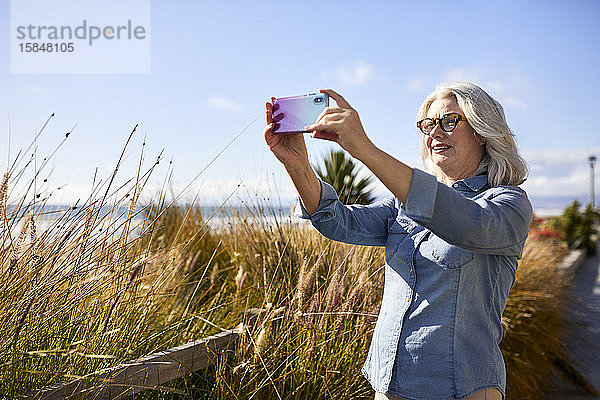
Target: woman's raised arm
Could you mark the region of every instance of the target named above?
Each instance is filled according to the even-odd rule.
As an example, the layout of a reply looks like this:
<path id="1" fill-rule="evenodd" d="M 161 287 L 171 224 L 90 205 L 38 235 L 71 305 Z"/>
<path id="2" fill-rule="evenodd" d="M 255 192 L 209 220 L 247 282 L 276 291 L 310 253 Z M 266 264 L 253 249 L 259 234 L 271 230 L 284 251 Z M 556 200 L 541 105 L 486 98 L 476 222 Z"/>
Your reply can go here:
<path id="1" fill-rule="evenodd" d="M 412 179 L 412 168 L 394 158 L 376 147 L 367 136 L 357 113 L 342 96 L 330 89 L 321 89 L 320 92 L 326 93 L 335 100 L 339 107 L 327 107 L 319 117 L 315 123 L 304 128 L 309 131 L 314 131 L 312 137 L 333 141 L 337 143 L 353 157 L 363 162 L 402 203 L 406 202 Z"/>

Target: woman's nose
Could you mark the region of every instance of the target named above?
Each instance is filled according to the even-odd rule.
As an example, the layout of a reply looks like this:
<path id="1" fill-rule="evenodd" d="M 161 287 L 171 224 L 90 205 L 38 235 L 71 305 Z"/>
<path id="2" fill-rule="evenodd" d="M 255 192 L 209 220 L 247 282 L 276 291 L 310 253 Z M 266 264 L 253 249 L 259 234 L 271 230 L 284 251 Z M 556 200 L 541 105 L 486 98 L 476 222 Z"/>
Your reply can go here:
<path id="1" fill-rule="evenodd" d="M 430 136 L 433 138 L 439 139 L 444 137 L 446 133 L 441 128 L 439 123 L 437 124 L 436 124 L 431 132 L 430 131 Z"/>

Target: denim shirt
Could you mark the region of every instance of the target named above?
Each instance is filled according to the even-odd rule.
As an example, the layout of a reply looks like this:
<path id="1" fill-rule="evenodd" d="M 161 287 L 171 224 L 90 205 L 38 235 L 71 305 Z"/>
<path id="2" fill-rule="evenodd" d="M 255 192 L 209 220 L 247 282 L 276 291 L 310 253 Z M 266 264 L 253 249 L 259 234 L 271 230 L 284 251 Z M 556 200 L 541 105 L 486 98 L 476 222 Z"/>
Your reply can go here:
<path id="1" fill-rule="evenodd" d="M 299 198 L 295 215 L 309 220 L 321 234 L 333 240 L 360 245 L 385 246 L 385 280 L 383 297 L 369 352 L 362 371 L 376 392 L 389 393 L 409 399 L 461 399 L 486 388 L 497 388 L 505 396 L 506 370 L 499 344 L 503 336 L 501 318 L 510 289 L 515 283 L 517 266 L 532 218 L 532 208 L 525 192 L 517 186 L 489 187 L 487 174 L 458 181 L 449 187 L 437 181 L 435 177 L 415 168 L 406 204 L 391 196 L 368 205 L 345 205 L 340 202 L 333 187 L 321 181 L 321 197 L 317 210 L 310 216 Z"/>

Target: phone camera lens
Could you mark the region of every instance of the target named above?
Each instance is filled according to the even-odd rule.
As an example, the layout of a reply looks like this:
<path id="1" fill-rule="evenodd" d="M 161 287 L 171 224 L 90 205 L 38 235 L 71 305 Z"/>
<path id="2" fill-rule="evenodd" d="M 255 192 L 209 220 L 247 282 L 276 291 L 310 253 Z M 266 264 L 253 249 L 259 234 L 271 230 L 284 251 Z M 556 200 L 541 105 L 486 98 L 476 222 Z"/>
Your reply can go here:
<path id="1" fill-rule="evenodd" d="M 314 99 L 314 103 L 317 104 L 321 104 L 323 101 L 323 97 L 317 97 L 315 98 Z"/>

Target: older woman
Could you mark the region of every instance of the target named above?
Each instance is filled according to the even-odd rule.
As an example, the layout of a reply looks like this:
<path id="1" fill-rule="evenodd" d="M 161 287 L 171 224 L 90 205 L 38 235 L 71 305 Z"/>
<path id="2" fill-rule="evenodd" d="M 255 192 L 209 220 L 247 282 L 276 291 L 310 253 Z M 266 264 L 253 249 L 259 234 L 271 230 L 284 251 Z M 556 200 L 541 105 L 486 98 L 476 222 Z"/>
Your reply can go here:
<path id="1" fill-rule="evenodd" d="M 470 82 L 442 83 L 425 100 L 417 114 L 417 124 L 421 137 L 421 154 L 427 172 L 409 167 L 378 148 L 367 137 L 356 111 L 336 92 L 324 89 L 336 102 L 339 107 L 328 107 L 307 130 L 313 132 L 312 137 L 335 141 L 353 157 L 363 162 L 394 195 L 369 205 L 346 206 L 340 202 L 334 189 L 316 176 L 309 163 L 303 135 L 273 135 L 272 104 L 266 103 L 267 126 L 264 131 L 265 139 L 270 149 L 286 168 L 299 194 L 301 217 L 306 218 L 325 236 L 333 240 L 362 245 L 385 246 L 385 284 L 382 302 L 369 353 L 362 371 L 375 390 L 375 399 L 502 399 L 505 393 L 506 379 L 505 365 L 499 344 L 503 337 L 501 318 L 509 292 L 515 281 L 517 267 L 532 218 L 532 208 L 525 192 L 517 186 L 524 181 L 527 170 L 524 160 L 518 154 L 513 135 L 506 122 L 502 106 L 482 89 Z"/>

